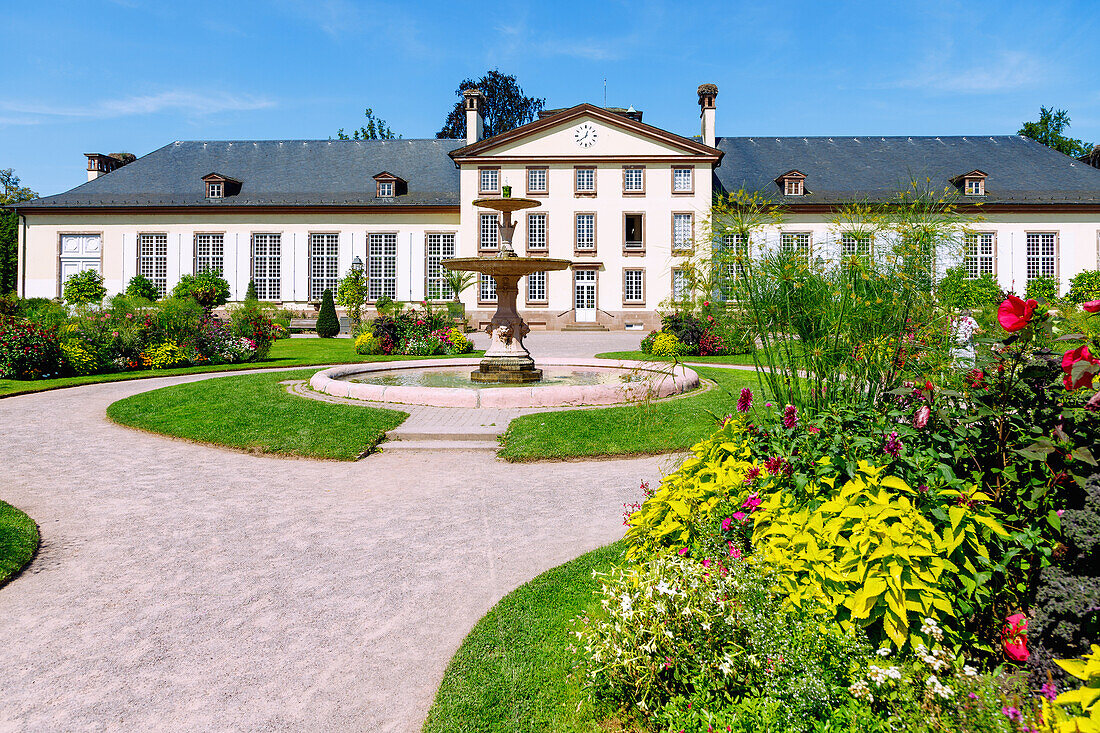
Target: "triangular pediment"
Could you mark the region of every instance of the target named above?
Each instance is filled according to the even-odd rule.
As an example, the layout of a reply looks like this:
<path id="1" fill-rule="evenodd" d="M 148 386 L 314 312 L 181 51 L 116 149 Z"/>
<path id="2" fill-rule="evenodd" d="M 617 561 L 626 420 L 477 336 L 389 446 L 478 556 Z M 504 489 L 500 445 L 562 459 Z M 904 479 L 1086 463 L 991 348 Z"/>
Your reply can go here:
<path id="1" fill-rule="evenodd" d="M 697 141 L 677 135 L 586 103 L 562 111 L 493 137 L 453 151 L 450 156 L 458 161 L 505 159 L 613 158 L 618 159 L 660 159 L 682 157 L 704 160 L 719 160 L 722 152 Z"/>

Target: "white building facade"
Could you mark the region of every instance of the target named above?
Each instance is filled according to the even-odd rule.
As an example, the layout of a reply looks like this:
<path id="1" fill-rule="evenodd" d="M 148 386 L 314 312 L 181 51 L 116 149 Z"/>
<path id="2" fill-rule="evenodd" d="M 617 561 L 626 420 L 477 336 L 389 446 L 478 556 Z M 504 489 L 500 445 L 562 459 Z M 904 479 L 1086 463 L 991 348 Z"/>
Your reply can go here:
<path id="1" fill-rule="evenodd" d="M 706 84 L 697 89 L 702 134 L 688 138 L 643 123 L 639 112 L 582 105 L 543 114 L 538 120 L 492 138 L 480 140 L 480 96 L 467 92 L 468 140 L 175 142 L 126 165 L 89 153 L 89 181 L 71 191 L 20 205 L 18 292 L 25 297 L 59 297 L 66 277 L 85 268 L 102 271 L 109 292 L 121 292 L 135 274 L 145 275 L 167 294 L 183 274 L 218 268 L 231 286 L 233 299 L 242 299 L 251 279 L 260 299 L 307 310 L 354 265 L 365 268 L 371 299 L 450 301 L 440 262 L 448 257 L 495 256 L 499 251 L 495 212 L 475 206 L 474 200 L 508 195 L 538 200 L 541 206 L 519 213 L 513 245 L 522 256 L 572 259 L 572 269 L 526 277 L 517 303 L 532 328 L 654 329 L 660 309 L 684 289 L 683 267 L 706 232 L 713 197 L 741 189 L 760 193 L 787 207 L 783 228 L 763 233 L 761 245 L 836 255 L 846 246 L 829 222 L 837 206 L 849 201 L 888 200 L 916 177 L 958 188 L 961 203 L 981 212 L 967 240 L 966 266 L 975 276 L 992 272 L 1004 288 L 1021 292 L 1037 274 L 1057 277 L 1064 293 L 1074 273 L 1100 267 L 1100 170 L 1016 136 L 961 138 L 724 138 L 715 136 L 716 88 Z M 487 323 L 496 304 L 492 281 L 482 280 L 461 296 L 473 324 Z"/>

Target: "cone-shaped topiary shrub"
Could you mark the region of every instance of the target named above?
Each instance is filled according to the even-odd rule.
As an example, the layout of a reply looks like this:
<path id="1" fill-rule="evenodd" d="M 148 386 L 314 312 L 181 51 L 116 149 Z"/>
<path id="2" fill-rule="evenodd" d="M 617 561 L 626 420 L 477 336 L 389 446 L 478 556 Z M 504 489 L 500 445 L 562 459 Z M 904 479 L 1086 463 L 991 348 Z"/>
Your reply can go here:
<path id="1" fill-rule="evenodd" d="M 325 289 L 322 296 L 322 301 L 316 324 L 316 331 L 319 337 L 326 338 L 331 338 L 337 335 L 340 329 L 339 319 L 337 318 L 331 289 Z"/>
<path id="2" fill-rule="evenodd" d="M 250 279 L 246 290 L 245 299 L 247 301 L 253 301 L 258 300 L 256 288 L 254 280 Z"/>

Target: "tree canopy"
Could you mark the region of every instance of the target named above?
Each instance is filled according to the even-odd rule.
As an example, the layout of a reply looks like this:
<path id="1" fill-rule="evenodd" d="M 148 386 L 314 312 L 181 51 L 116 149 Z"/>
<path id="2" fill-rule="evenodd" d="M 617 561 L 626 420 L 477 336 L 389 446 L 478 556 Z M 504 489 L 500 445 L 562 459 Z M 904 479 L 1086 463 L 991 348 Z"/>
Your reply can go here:
<path id="1" fill-rule="evenodd" d="M 1062 153 L 1074 157 L 1078 157 L 1088 154 L 1092 149 L 1092 145 L 1083 141 L 1067 137 L 1062 133 L 1070 124 L 1070 118 L 1066 110 L 1055 110 L 1051 108 L 1041 107 L 1039 120 L 1035 122 L 1024 122 L 1022 127 L 1017 134 L 1025 136 Z"/>
<path id="2" fill-rule="evenodd" d="M 354 130 L 350 137 L 342 127 L 337 132 L 337 139 L 344 140 L 386 140 L 399 138 L 384 120 L 375 116 L 371 108 L 366 108 L 364 112 L 366 119 L 366 124 Z"/>
<path id="3" fill-rule="evenodd" d="M 18 252 L 18 223 L 16 213 L 4 210 L 0 215 L 0 294 L 14 291 L 16 287 Z M 10 169 L 0 169 L 0 205 L 18 203 L 35 198 L 39 195 L 29 188 L 21 186 L 19 177 Z"/>
<path id="4" fill-rule="evenodd" d="M 462 95 L 467 89 L 477 88 L 483 95 L 482 115 L 484 120 L 484 137 L 491 137 L 515 128 L 532 121 L 545 106 L 545 99 L 525 96 L 514 75 L 506 75 L 495 69 L 488 72 L 479 79 L 464 79 L 455 91 L 459 99 L 449 113 L 442 128 L 435 137 L 445 139 L 461 139 L 466 137 L 466 116 Z"/>

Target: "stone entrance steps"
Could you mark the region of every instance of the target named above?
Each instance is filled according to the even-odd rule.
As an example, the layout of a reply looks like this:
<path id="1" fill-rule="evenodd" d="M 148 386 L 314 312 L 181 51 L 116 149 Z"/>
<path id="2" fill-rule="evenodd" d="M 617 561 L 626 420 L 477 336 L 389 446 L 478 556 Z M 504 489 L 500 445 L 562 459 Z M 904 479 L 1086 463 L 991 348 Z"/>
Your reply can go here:
<path id="1" fill-rule="evenodd" d="M 610 330 L 606 327 L 597 323 L 573 323 L 564 325 L 561 330 L 568 332 L 606 332 Z"/>
<path id="2" fill-rule="evenodd" d="M 379 446 L 384 452 L 397 451 L 419 451 L 470 450 L 496 452 L 500 447 L 497 437 L 500 431 L 495 428 L 467 429 L 460 432 L 428 428 L 402 430 L 400 427 L 385 434 L 388 439 Z"/>

